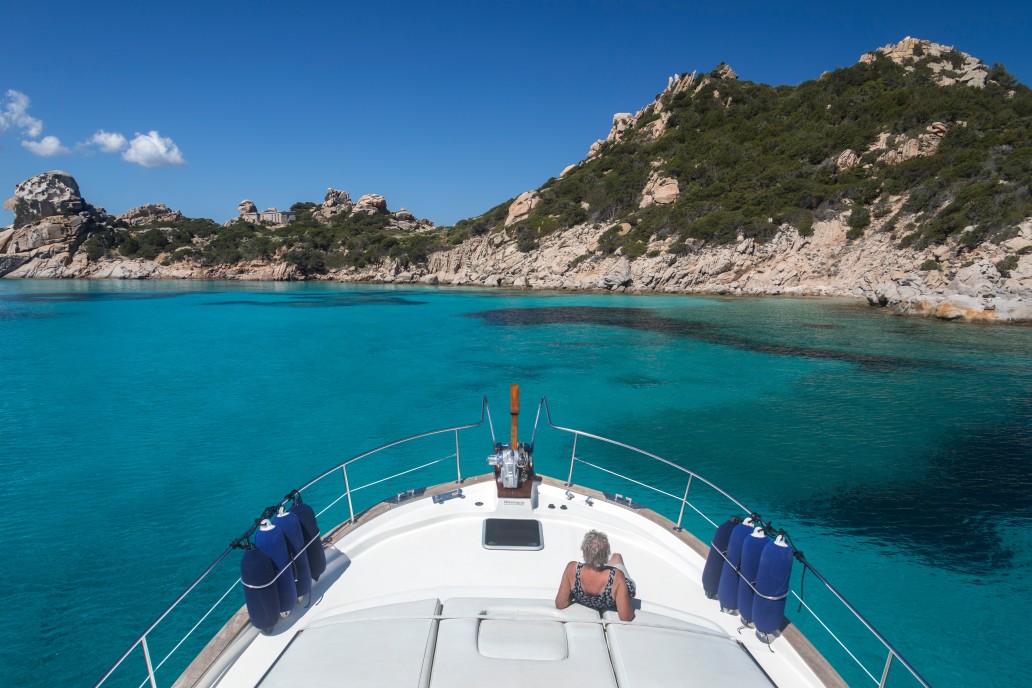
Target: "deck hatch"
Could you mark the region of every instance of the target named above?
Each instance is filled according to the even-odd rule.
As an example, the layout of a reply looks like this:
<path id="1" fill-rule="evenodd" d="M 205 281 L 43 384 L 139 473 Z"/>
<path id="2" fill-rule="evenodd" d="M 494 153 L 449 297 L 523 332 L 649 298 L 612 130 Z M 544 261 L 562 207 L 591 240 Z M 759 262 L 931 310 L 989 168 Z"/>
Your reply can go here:
<path id="1" fill-rule="evenodd" d="M 487 549 L 508 550 L 543 550 L 543 535 L 540 521 L 533 519 L 488 518 L 484 520 L 483 535 L 483 547 Z"/>

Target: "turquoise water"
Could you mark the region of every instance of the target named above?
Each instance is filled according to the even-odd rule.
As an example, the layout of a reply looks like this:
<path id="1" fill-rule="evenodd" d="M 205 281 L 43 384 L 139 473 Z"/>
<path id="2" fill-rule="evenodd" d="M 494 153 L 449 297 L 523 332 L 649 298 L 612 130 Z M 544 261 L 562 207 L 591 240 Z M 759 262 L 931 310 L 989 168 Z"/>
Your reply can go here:
<path id="1" fill-rule="evenodd" d="M 547 395 L 557 423 L 625 440 L 697 470 L 789 531 L 798 547 L 935 686 L 1023 685 L 1032 669 L 1031 655 L 1016 644 L 1032 611 L 1032 327 L 982 327 L 901 318 L 844 301 L 548 294 L 376 286 L 20 281 L 0 284 L 0 498 L 7 509 L 0 670 L 4 685 L 90 685 L 147 624 L 269 504 L 328 467 L 391 438 L 478 419 L 481 394 L 493 403 L 495 426 L 505 427 L 508 383 L 521 383 L 525 429 L 541 396 Z M 586 441 L 577 454 L 638 475 L 678 495 L 685 485 L 674 473 Z M 542 431 L 535 446 L 538 471 L 564 478 L 571 449 L 567 436 Z M 578 466 L 574 481 L 607 485 L 676 518 L 678 504 Z M 362 493 L 358 508 L 397 490 L 449 479 L 448 461 L 436 468 Z M 463 473 L 482 473 L 491 440 L 483 427 L 463 438 Z M 886 656 L 846 623 L 842 635 L 878 676 Z M 793 601 L 787 611 L 838 665 L 841 653 Z M 806 603 L 825 603 L 813 578 L 805 580 Z M 852 685 L 874 685 L 856 669 L 844 669 Z M 402 450 L 382 459 L 402 466 L 413 457 Z M 889 685 L 914 685 L 897 666 Z M 177 672 L 174 659 L 159 675 L 169 685 Z M 454 451 L 445 437 L 429 453 Z M 705 539 L 710 527 L 689 523 Z M 240 605 L 237 590 L 224 614 Z"/>

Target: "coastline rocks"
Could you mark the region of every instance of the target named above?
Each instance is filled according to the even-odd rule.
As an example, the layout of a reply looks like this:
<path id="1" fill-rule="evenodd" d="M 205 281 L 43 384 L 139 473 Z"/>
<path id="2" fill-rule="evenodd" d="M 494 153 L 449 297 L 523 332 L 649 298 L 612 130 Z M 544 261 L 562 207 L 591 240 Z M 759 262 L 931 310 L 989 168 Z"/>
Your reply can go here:
<path id="1" fill-rule="evenodd" d="M 630 263 L 625 258 L 621 258 L 613 268 L 611 272 L 607 273 L 601 280 L 602 287 L 611 290 L 620 287 L 625 287 L 630 286 L 633 280 Z"/>
<path id="2" fill-rule="evenodd" d="M 52 171 L 35 176 L 20 183 L 16 186 L 14 195 L 4 203 L 4 208 L 14 212 L 13 228 L 17 229 L 50 217 L 76 214 L 90 209 L 82 197 L 77 183 L 70 175 L 61 171 Z"/>
<path id="3" fill-rule="evenodd" d="M 164 204 L 149 204 L 133 208 L 115 218 L 132 227 L 158 223 L 174 223 L 183 220 L 184 216 L 180 211 L 170 209 Z"/>

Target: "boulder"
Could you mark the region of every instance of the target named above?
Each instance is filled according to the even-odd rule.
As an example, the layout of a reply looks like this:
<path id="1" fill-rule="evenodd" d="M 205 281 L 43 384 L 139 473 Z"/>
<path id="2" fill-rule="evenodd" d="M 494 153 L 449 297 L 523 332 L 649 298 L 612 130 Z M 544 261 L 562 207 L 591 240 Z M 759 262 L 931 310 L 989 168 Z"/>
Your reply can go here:
<path id="1" fill-rule="evenodd" d="M 839 170 L 843 170 L 857 166 L 860 162 L 860 158 L 854 150 L 850 149 L 846 149 L 840 154 L 836 160 L 836 165 Z"/>
<path id="2" fill-rule="evenodd" d="M 602 284 L 603 288 L 612 290 L 617 288 L 629 286 L 633 280 L 629 261 L 625 258 L 621 258 L 611 271 L 602 278 Z"/>
<path id="3" fill-rule="evenodd" d="M 258 211 L 256 205 L 250 200 L 243 200 L 238 205 L 238 212 L 239 216 L 243 217 L 247 215 L 257 215 Z"/>
<path id="4" fill-rule="evenodd" d="M 654 204 L 661 205 L 673 203 L 677 199 L 679 192 L 679 186 L 676 179 L 665 177 L 661 177 L 654 171 L 647 182 L 645 187 L 642 192 L 642 196 L 639 206 L 643 208 L 650 206 Z"/>
<path id="5" fill-rule="evenodd" d="M 360 197 L 354 207 L 353 212 L 362 212 L 369 215 L 388 214 L 386 199 L 382 196 L 374 194 L 367 194 Z"/>
<path id="6" fill-rule="evenodd" d="M 996 292 L 996 286 L 999 282 L 1001 276 L 994 264 L 989 261 L 984 261 L 959 270 L 949 286 L 950 291 L 961 295 L 973 297 L 993 296 Z"/>
<path id="7" fill-rule="evenodd" d="M 510 206 L 508 212 L 504 225 L 507 227 L 527 218 L 533 208 L 537 206 L 540 201 L 536 191 L 528 191 L 519 195 Z"/>
<path id="8" fill-rule="evenodd" d="M 59 171 L 51 171 L 36 176 L 19 183 L 16 187 L 14 196 L 4 202 L 4 208 L 14 212 L 13 228 L 17 229 L 50 217 L 74 215 L 90 209 L 82 197 L 76 181 L 69 174 Z"/>

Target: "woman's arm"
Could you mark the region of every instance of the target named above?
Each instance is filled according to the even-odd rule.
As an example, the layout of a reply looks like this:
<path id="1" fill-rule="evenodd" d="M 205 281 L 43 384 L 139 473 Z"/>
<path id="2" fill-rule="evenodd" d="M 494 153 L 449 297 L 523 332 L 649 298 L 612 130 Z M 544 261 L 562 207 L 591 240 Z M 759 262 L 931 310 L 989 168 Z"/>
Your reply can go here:
<path id="1" fill-rule="evenodd" d="M 617 608 L 619 618 L 623 621 L 631 621 L 634 617 L 634 607 L 629 592 L 625 576 L 618 568 L 615 573 L 613 584 L 613 593 Z"/>
<path id="2" fill-rule="evenodd" d="M 564 609 L 571 605 L 571 595 L 577 562 L 571 561 L 565 568 L 555 601 L 555 605 L 557 609 Z"/>

